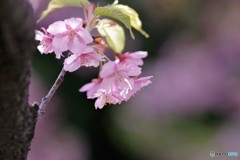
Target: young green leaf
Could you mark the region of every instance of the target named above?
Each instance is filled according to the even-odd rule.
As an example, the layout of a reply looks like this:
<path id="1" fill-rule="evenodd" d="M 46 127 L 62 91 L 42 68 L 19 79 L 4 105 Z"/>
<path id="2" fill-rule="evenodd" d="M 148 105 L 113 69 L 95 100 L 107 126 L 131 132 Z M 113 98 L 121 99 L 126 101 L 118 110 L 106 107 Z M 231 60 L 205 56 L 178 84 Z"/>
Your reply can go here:
<path id="1" fill-rule="evenodd" d="M 110 48 L 116 53 L 122 53 L 123 50 L 125 46 L 125 36 L 123 28 L 115 22 L 111 20 L 107 19 L 100 20 L 97 26 L 97 29 L 101 36 L 106 37 L 107 42 Z"/>
<path id="2" fill-rule="evenodd" d="M 48 8 L 42 12 L 42 13 L 39 20 L 38 21 L 38 22 L 42 20 L 44 18 L 51 12 L 57 9 L 65 7 L 87 7 L 89 4 L 88 0 L 51 0 L 48 5 Z"/>
<path id="3" fill-rule="evenodd" d="M 101 7 L 97 7 L 94 11 L 95 14 L 101 16 L 107 16 L 115 19 L 123 23 L 126 27 L 127 28 L 129 29 L 131 37 L 134 39 L 135 38 L 133 33 L 132 30 L 130 18 L 127 14 L 123 13 L 119 8 L 115 7 L 113 6 L 115 5 L 108 5 L 110 6 Z"/>
<path id="4" fill-rule="evenodd" d="M 137 30 L 147 38 L 150 36 L 142 29 L 142 23 L 137 12 L 132 8 L 128 7 L 130 6 L 120 4 L 116 4 L 114 5 L 113 6 L 121 10 L 122 12 L 130 17 L 130 20 L 131 26 Z"/>

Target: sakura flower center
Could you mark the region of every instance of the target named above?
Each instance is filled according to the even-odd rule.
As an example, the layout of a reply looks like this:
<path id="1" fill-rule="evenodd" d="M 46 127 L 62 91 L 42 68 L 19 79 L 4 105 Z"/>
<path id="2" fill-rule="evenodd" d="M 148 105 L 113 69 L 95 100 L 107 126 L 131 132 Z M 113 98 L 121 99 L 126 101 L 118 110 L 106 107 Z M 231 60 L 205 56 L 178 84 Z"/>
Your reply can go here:
<path id="1" fill-rule="evenodd" d="M 40 45 L 41 45 L 46 48 L 51 44 L 52 40 L 52 39 L 45 37 L 41 42 L 40 40 Z"/>
<path id="2" fill-rule="evenodd" d="M 81 55 L 81 64 L 85 64 L 86 65 L 90 63 L 89 59 L 92 57 L 88 56 L 90 55 L 85 54 Z"/>
<path id="3" fill-rule="evenodd" d="M 70 26 L 66 24 L 67 33 L 69 40 L 73 40 L 75 35 L 76 35 L 76 33 L 74 29 Z"/>
<path id="4" fill-rule="evenodd" d="M 76 35 L 75 31 L 71 30 L 69 31 L 68 32 L 69 40 L 73 40 L 75 35 Z"/>

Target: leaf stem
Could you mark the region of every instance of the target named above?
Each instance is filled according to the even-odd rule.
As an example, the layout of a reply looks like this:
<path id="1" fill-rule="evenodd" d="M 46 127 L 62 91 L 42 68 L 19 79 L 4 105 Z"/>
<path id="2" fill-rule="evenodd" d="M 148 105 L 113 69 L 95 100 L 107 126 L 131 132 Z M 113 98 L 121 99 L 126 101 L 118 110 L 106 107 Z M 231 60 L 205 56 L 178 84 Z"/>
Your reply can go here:
<path id="1" fill-rule="evenodd" d="M 39 117 L 43 115 L 45 113 L 46 107 L 52 98 L 59 86 L 60 86 L 64 79 L 64 77 L 66 73 L 66 72 L 62 67 L 62 69 L 57 78 L 55 82 L 54 83 L 46 96 L 42 98 L 41 104 L 39 106 L 38 115 Z"/>

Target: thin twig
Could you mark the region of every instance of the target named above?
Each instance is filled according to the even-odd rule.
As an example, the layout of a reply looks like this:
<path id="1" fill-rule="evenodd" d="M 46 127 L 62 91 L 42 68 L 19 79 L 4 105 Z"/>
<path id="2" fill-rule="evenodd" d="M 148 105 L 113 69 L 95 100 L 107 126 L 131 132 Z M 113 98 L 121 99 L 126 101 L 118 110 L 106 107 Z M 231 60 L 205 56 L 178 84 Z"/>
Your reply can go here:
<path id="1" fill-rule="evenodd" d="M 45 113 L 46 107 L 55 93 L 59 86 L 60 86 L 64 79 L 64 76 L 66 72 L 64 69 L 62 69 L 57 78 L 55 82 L 49 91 L 47 95 L 43 98 L 42 99 L 41 104 L 39 106 L 38 115 L 39 117 L 43 115 Z"/>

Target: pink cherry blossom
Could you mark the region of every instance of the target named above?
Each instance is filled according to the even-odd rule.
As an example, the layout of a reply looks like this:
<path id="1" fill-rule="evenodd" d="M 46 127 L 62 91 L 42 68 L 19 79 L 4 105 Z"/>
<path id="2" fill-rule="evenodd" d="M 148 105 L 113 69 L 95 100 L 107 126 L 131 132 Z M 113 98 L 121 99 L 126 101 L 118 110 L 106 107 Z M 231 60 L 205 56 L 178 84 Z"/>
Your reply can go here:
<path id="1" fill-rule="evenodd" d="M 55 53 L 57 59 L 60 59 L 62 54 L 62 52 L 61 52 L 52 45 L 54 36 L 47 32 L 45 28 L 42 28 L 44 32 L 44 33 L 40 31 L 36 30 L 35 33 L 35 39 L 39 41 L 40 41 L 40 43 L 37 47 L 41 54 L 47 54 L 53 52 Z"/>
<path id="2" fill-rule="evenodd" d="M 92 82 L 86 84 L 79 89 L 80 92 L 87 92 L 87 96 L 90 100 L 91 99 L 95 98 L 95 95 L 100 88 L 101 86 L 102 79 L 100 78 L 96 79 L 93 79 Z"/>
<path id="3" fill-rule="evenodd" d="M 138 51 L 136 52 L 132 52 L 134 53 L 127 52 L 124 54 L 118 54 L 117 56 L 120 62 L 121 63 L 125 63 L 140 66 L 138 65 L 143 65 L 143 61 L 142 59 L 146 57 L 147 57 L 148 53 L 145 51 Z"/>
<path id="4" fill-rule="evenodd" d="M 103 108 L 105 104 L 114 104 L 121 103 L 123 99 L 122 98 L 118 93 L 117 91 L 109 93 L 107 93 L 105 89 L 101 88 L 102 79 L 100 78 L 96 79 L 93 79 L 92 82 L 88 83 L 81 87 L 79 91 L 82 92 L 87 92 L 87 98 L 92 99 L 97 98 L 96 102 L 95 103 L 95 108 L 97 109 L 101 109 Z"/>
<path id="5" fill-rule="evenodd" d="M 123 99 L 122 98 L 118 93 L 117 91 L 109 93 L 105 92 L 107 91 L 103 89 L 99 89 L 97 93 L 96 92 L 95 97 L 98 99 L 95 102 L 95 109 L 101 109 L 107 104 L 119 104 L 121 103 Z"/>
<path id="6" fill-rule="evenodd" d="M 89 32 L 84 28 L 81 26 L 83 26 L 83 22 L 81 18 L 71 18 L 63 21 L 59 21 L 55 22 L 48 27 L 47 31 L 53 35 L 54 35 L 53 42 L 52 42 L 54 47 L 61 52 L 63 52 L 69 50 L 73 53 L 79 53 L 84 52 L 87 45 L 93 41 L 93 39 Z"/>
<path id="7" fill-rule="evenodd" d="M 105 60 L 103 55 L 100 54 L 95 52 L 92 48 L 88 47 L 89 48 L 86 48 L 84 52 L 76 54 L 73 54 L 69 56 L 69 57 L 65 59 L 64 64 L 64 70 L 67 71 L 71 72 L 75 71 L 81 67 L 81 66 L 90 67 L 90 66 L 97 67 L 99 66 L 100 61 L 104 61 Z"/>
<path id="8" fill-rule="evenodd" d="M 130 98 L 144 87 L 150 84 L 151 84 L 150 78 L 151 80 L 152 76 L 146 76 L 148 77 L 134 78 L 134 86 L 133 90 L 130 90 L 129 92 L 126 96 L 124 100 L 126 101 L 130 99 Z"/>
<path id="9" fill-rule="evenodd" d="M 151 80 L 152 76 L 148 76 L 146 77 L 136 78 L 132 78 L 134 84 L 134 88 L 131 90 L 125 95 L 121 94 L 124 90 L 117 89 L 111 92 L 107 92 L 107 91 L 102 85 L 103 79 L 99 78 L 97 79 L 93 79 L 91 83 L 86 84 L 82 87 L 81 87 L 79 91 L 82 92 L 87 92 L 87 97 L 90 99 L 98 98 L 97 99 L 95 102 L 95 108 L 97 109 L 101 109 L 107 104 L 119 104 L 123 101 L 127 101 L 128 100 L 142 88 L 150 84 L 151 83 L 150 78 Z"/>
<path id="10" fill-rule="evenodd" d="M 43 28 L 42 28 L 44 32 L 44 33 L 38 30 L 35 31 L 35 39 L 41 42 L 40 43 L 38 46 L 39 47 L 37 47 L 41 54 L 47 54 L 53 52 L 53 48 L 52 43 L 53 39 L 53 35 L 47 33 L 45 29 Z"/>
<path id="11" fill-rule="evenodd" d="M 103 88 L 106 89 L 107 92 L 111 92 L 116 90 L 119 89 L 122 91 L 121 94 L 126 94 L 130 88 L 130 90 L 132 90 L 134 85 L 131 77 L 140 75 L 141 71 L 141 68 L 137 66 L 133 65 L 126 65 L 119 63 L 111 61 L 110 61 L 103 65 L 102 70 L 100 73 L 100 77 L 103 78 L 102 85 Z"/>
<path id="12" fill-rule="evenodd" d="M 151 80 L 152 76 L 147 76 L 149 77 L 144 77 L 140 78 L 134 77 L 135 78 L 128 77 L 127 81 L 129 81 L 131 88 L 127 85 L 126 84 L 125 89 L 123 86 L 119 87 L 117 83 L 113 80 L 109 80 L 109 76 L 108 78 L 103 78 L 93 79 L 92 82 L 88 83 L 81 87 L 79 91 L 82 92 L 87 92 L 87 97 L 90 99 L 98 98 L 95 102 L 95 108 L 97 109 L 101 109 L 107 104 L 119 104 L 123 101 L 125 101 L 129 100 L 131 96 L 132 96 L 142 88 L 150 84 L 151 83 L 150 78 Z M 114 62 L 109 63 L 109 61 L 107 65 L 112 65 Z"/>

